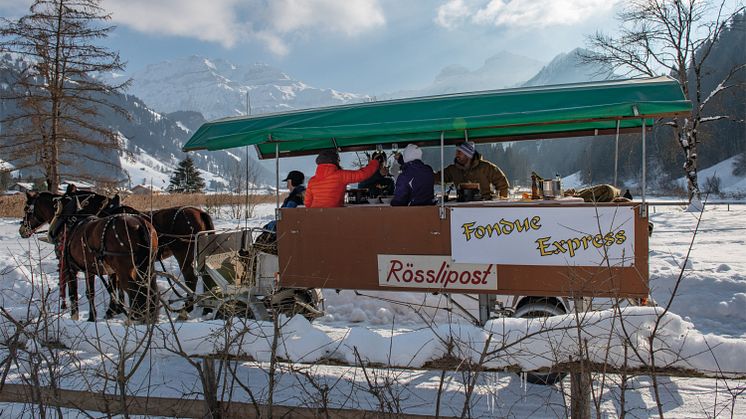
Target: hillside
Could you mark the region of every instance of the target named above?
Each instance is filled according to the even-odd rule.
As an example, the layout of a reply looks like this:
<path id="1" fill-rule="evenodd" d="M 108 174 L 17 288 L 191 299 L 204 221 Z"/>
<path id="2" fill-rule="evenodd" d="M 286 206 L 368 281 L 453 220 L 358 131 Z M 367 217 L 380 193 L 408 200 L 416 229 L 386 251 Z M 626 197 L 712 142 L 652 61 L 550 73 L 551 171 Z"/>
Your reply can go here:
<path id="1" fill-rule="evenodd" d="M 190 136 L 205 120 L 199 113 L 179 112 L 167 115 L 156 112 L 135 96 L 122 94 L 113 94 L 104 99 L 125 111 L 126 116 L 101 106 L 99 125 L 107 126 L 119 133 L 122 152 L 106 151 L 78 146 L 74 149 L 63 149 L 60 159 L 63 163 L 60 171 L 62 178 L 114 183 L 124 186 L 141 183 L 163 184 L 162 179 L 168 177 L 178 162 L 186 156 L 180 149 Z M 198 153 L 191 153 L 198 167 L 203 170 L 210 186 L 209 179 L 225 185 L 229 182 L 225 181 L 237 164 L 244 165 L 243 153 L 214 152 Z M 27 63 L 7 55 L 0 58 L 0 91 L 5 98 L 15 94 L 13 81 Z M 0 120 L 19 112 L 14 100 L 2 100 Z M 255 162 L 250 166 L 256 166 L 256 179 L 260 182 L 268 182 L 271 174 Z M 39 172 L 34 167 L 19 171 L 22 178 L 38 178 Z M 0 159 L 14 163 L 7 155 L 0 151 Z M 23 167 L 22 161 L 16 161 L 18 167 Z M 82 162 L 78 156 L 83 154 Z M 215 183 L 215 188 L 221 187 Z"/>

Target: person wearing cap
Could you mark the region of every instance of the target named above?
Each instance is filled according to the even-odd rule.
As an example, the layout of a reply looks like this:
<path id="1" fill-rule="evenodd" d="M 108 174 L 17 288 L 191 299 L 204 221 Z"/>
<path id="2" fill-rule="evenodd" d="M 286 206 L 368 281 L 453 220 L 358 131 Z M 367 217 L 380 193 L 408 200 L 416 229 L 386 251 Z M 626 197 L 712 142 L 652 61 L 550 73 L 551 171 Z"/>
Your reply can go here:
<path id="1" fill-rule="evenodd" d="M 309 180 L 305 198 L 305 204 L 307 208 L 320 208 L 343 207 L 346 185 L 359 182 L 370 177 L 379 169 L 380 163 L 378 155 L 371 159 L 366 167 L 356 170 L 343 170 L 340 165 L 340 158 L 337 151 L 333 149 L 327 149 L 320 152 L 316 159 L 317 168 L 314 176 Z"/>
<path id="2" fill-rule="evenodd" d="M 304 196 L 306 189 L 303 184 L 305 177 L 303 173 L 299 171 L 294 170 L 289 172 L 285 179 L 282 180 L 287 182 L 287 186 L 290 192 L 283 202 L 281 208 L 295 208 L 304 204 Z M 272 232 L 276 232 L 276 221 L 273 220 L 263 226 L 263 229 Z M 274 242 L 277 238 L 272 234 L 265 239 L 265 242 Z"/>
<path id="3" fill-rule="evenodd" d="M 293 208 L 304 205 L 304 198 L 306 187 L 303 185 L 305 177 L 303 173 L 296 170 L 294 170 L 289 172 L 285 179 L 282 180 L 287 182 L 287 186 L 290 192 L 283 202 L 282 207 L 285 208 Z"/>
<path id="4" fill-rule="evenodd" d="M 401 171 L 396 180 L 394 195 L 391 201 L 391 206 L 422 206 L 434 204 L 434 185 L 431 179 L 433 171 L 432 167 L 426 164 L 422 160 L 422 151 L 416 144 L 408 144 L 401 155 L 402 159 Z"/>
<path id="5" fill-rule="evenodd" d="M 444 170 L 444 179 L 446 183 L 453 183 L 457 186 L 462 183 L 478 183 L 480 188 L 480 193 L 483 200 L 490 200 L 495 198 L 496 194 L 507 199 L 509 187 L 509 183 L 505 175 L 501 169 L 492 163 L 482 158 L 481 154 L 476 151 L 475 145 L 472 141 L 467 141 L 457 145 L 454 163 L 448 166 Z M 440 183 L 440 171 L 434 174 L 434 183 Z"/>

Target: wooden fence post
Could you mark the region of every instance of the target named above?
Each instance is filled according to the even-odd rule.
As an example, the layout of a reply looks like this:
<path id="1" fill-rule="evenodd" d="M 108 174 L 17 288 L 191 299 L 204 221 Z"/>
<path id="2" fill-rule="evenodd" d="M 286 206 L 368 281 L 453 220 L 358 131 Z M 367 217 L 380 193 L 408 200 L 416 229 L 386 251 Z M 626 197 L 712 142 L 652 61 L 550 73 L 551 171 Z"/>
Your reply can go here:
<path id="1" fill-rule="evenodd" d="M 588 362 L 585 358 L 585 352 L 584 343 L 579 333 L 578 351 L 578 358 L 571 372 L 571 417 L 574 419 L 590 419 L 591 415 L 591 397 L 592 386 L 590 370 Z M 574 308 L 577 313 L 583 313 L 585 310 L 583 297 L 574 298 Z"/>

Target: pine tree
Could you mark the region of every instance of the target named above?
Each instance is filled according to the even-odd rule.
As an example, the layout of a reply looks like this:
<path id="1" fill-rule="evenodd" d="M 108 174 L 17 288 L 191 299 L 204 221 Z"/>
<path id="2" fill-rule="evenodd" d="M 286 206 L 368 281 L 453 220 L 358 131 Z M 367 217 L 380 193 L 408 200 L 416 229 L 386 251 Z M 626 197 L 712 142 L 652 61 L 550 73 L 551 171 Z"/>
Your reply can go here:
<path id="1" fill-rule="evenodd" d="M 168 188 L 168 192 L 181 193 L 201 193 L 205 187 L 205 183 L 190 156 L 179 163 L 178 167 L 174 172 L 170 180 L 170 184 Z"/>

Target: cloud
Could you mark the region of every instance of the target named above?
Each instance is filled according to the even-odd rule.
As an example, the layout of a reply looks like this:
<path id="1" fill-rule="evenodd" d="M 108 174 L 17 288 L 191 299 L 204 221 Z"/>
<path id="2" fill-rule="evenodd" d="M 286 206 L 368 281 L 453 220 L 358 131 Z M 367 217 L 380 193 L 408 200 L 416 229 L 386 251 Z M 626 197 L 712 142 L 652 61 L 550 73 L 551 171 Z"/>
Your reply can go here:
<path id="1" fill-rule="evenodd" d="M 546 1 L 524 0 L 472 0 L 468 4 L 463 0 L 449 0 L 438 7 L 435 22 L 444 28 L 453 29 L 467 23 L 500 27 L 525 27 L 568 26 L 580 23 L 610 12 L 620 0 L 556 0 Z"/>
<path id="2" fill-rule="evenodd" d="M 385 24 L 384 14 L 377 0 L 273 0 L 270 6 L 269 15 L 273 26 L 279 33 L 287 33 L 301 30 L 312 29 L 343 33 L 350 36 L 354 36 Z"/>
<path id="3" fill-rule="evenodd" d="M 449 0 L 449 1 L 437 8 L 437 15 L 435 19 L 436 23 L 448 29 L 454 29 L 459 26 L 473 13 L 469 6 L 462 0 Z"/>
<path id="4" fill-rule="evenodd" d="M 288 45 L 284 42 L 282 38 L 270 32 L 260 31 L 254 34 L 259 41 L 264 43 L 265 47 L 271 52 L 276 55 L 280 56 L 284 56 L 289 53 L 289 49 Z"/>
<path id="5" fill-rule="evenodd" d="M 112 14 L 112 19 L 116 24 L 123 25 L 144 33 L 190 37 L 205 41 L 218 43 L 226 47 L 231 47 L 245 34 L 246 30 L 242 28 L 236 17 L 235 8 L 240 4 L 240 0 L 160 0 L 156 1 L 148 0 L 106 0 L 104 5 Z"/>
<path id="6" fill-rule="evenodd" d="M 146 33 L 179 36 L 217 43 L 229 48 L 244 40 L 253 40 L 261 43 L 274 54 L 285 55 L 290 51 L 290 43 L 296 33 L 324 32 L 341 33 L 347 36 L 355 36 L 378 27 L 385 25 L 385 17 L 378 0 L 168 0 L 105 0 L 104 6 L 113 13 L 113 22 Z"/>

